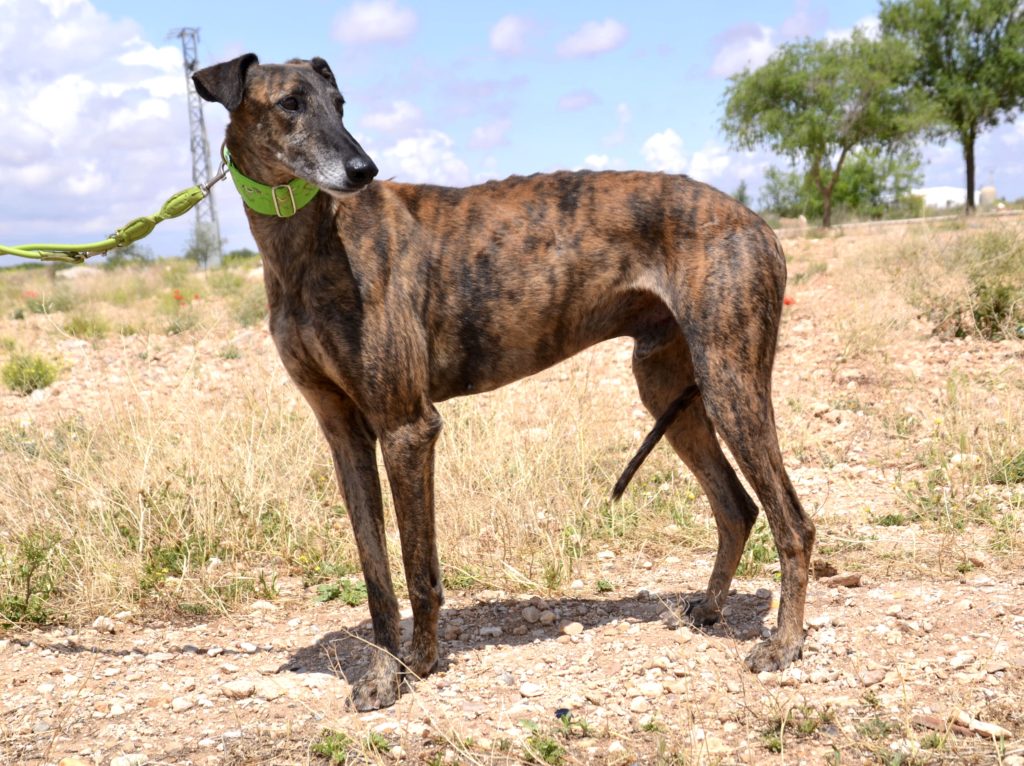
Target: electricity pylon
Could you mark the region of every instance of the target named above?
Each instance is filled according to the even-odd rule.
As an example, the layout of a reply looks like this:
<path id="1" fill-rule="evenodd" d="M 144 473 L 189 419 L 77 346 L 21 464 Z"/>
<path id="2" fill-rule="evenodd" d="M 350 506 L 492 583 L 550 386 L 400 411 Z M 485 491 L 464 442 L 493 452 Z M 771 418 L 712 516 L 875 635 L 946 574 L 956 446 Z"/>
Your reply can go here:
<path id="1" fill-rule="evenodd" d="M 195 88 L 192 77 L 198 67 L 197 45 L 199 28 L 183 28 L 170 33 L 180 38 L 182 48 L 186 81 L 190 131 L 190 144 L 192 160 L 192 177 L 195 184 L 208 184 L 212 177 L 209 146 L 203 114 L 203 104 Z M 202 264 L 207 267 L 219 265 L 222 255 L 222 243 L 214 200 L 212 193 L 195 208 L 196 216 L 195 242 Z"/>

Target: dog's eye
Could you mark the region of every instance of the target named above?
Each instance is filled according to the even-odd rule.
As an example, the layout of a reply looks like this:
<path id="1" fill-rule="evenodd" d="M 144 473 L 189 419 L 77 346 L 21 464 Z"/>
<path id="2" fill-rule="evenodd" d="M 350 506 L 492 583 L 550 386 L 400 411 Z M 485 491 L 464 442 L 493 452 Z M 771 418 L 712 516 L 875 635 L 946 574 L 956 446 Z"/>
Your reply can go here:
<path id="1" fill-rule="evenodd" d="M 335 100 L 334 105 L 337 112 L 339 116 L 343 116 L 344 112 L 344 101 L 340 98 Z"/>
<path id="2" fill-rule="evenodd" d="M 279 106 L 286 111 L 292 112 L 299 111 L 301 105 L 299 99 L 293 96 L 287 96 L 278 102 Z"/>

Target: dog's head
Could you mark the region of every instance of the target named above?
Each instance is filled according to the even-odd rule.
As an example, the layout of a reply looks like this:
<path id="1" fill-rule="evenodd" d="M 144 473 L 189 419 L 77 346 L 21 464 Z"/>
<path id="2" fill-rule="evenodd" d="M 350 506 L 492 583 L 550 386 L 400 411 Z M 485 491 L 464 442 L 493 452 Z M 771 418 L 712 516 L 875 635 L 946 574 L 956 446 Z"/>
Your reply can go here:
<path id="1" fill-rule="evenodd" d="M 199 95 L 206 100 L 221 103 L 230 111 L 231 120 L 227 132 L 228 147 L 243 172 L 260 182 L 270 184 L 283 183 L 295 177 L 300 177 L 329 192 L 343 194 L 358 191 L 372 181 L 379 170 L 343 125 L 343 98 L 327 62 L 320 58 L 290 61 L 282 65 L 260 65 L 255 54 L 246 54 L 235 59 L 200 70 L 192 76 Z"/>

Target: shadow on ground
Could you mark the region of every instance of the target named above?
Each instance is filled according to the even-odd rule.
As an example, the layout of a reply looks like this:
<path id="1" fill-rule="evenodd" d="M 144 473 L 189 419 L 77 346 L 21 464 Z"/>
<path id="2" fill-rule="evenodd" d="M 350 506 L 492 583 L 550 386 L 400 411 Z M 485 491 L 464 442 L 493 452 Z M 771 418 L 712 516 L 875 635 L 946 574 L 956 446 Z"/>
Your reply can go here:
<path id="1" fill-rule="evenodd" d="M 760 637 L 765 626 L 764 619 L 771 607 L 770 595 L 731 593 L 725 607 L 723 619 L 711 626 L 695 626 L 685 617 L 686 605 L 702 598 L 703 592 L 674 593 L 606 599 L 571 598 L 545 599 L 547 607 L 564 617 L 550 625 L 526 624 L 521 611 L 530 602 L 516 599 L 501 599 L 441 610 L 439 630 L 443 637 L 447 625 L 453 624 L 460 628 L 459 638 L 451 640 L 441 639 L 439 670 L 444 670 L 458 655 L 479 650 L 487 646 L 514 647 L 541 641 L 555 641 L 560 635 L 560 627 L 570 621 L 580 622 L 586 631 L 617 621 L 664 622 L 666 632 L 681 623 L 710 638 L 747 641 Z M 354 684 L 363 677 L 374 649 L 371 622 L 366 618 L 354 628 L 328 632 L 312 645 L 298 648 L 278 672 L 333 673 Z M 411 634 L 412 621 L 410 617 L 402 621 L 403 644 Z M 480 627 L 501 628 L 501 635 L 481 635 Z M 514 631 L 527 627 L 527 632 L 518 635 Z"/>

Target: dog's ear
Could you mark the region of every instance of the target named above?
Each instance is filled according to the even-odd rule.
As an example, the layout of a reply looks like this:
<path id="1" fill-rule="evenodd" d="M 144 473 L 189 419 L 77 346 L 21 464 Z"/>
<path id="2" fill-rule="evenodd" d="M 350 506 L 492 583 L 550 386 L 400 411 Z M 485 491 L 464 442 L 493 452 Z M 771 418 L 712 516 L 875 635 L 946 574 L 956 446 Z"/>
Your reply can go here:
<path id="1" fill-rule="evenodd" d="M 327 62 L 323 58 L 315 57 L 311 59 L 310 64 L 315 71 L 330 83 L 333 87 L 338 88 L 337 82 Z"/>
<path id="2" fill-rule="evenodd" d="M 206 100 L 223 104 L 230 111 L 236 109 L 243 99 L 246 73 L 250 66 L 259 63 L 256 54 L 248 53 L 229 61 L 200 70 L 193 75 L 193 81 L 200 96 Z"/>

